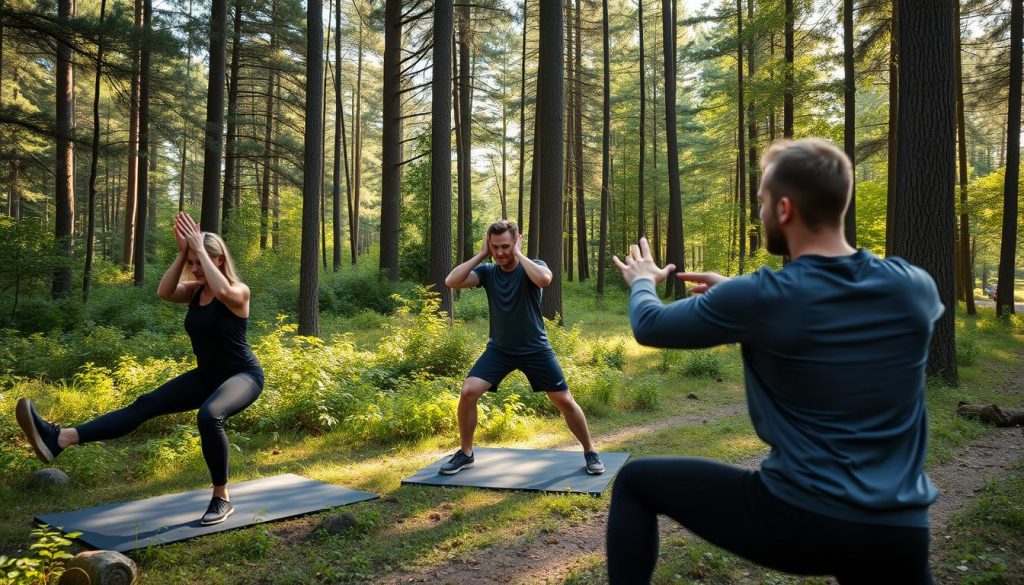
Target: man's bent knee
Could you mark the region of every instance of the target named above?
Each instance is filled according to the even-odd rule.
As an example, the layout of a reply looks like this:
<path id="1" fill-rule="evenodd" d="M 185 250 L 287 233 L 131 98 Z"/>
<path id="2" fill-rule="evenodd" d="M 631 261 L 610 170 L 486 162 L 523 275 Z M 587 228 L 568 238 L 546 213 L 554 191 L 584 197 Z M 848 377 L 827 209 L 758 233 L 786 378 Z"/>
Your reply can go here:
<path id="1" fill-rule="evenodd" d="M 465 379 L 463 385 L 460 395 L 460 398 L 467 399 L 471 399 L 475 400 L 479 398 L 490 389 L 491 385 L 490 383 L 480 378 L 471 377 Z"/>

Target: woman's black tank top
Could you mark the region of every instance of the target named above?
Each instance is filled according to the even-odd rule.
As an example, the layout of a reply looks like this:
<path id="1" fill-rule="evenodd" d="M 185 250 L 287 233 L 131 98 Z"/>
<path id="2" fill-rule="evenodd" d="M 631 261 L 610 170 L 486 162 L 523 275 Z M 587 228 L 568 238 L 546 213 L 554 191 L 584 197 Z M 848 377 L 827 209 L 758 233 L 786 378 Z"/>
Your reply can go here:
<path id="1" fill-rule="evenodd" d="M 261 365 L 247 342 L 247 319 L 236 315 L 216 297 L 205 306 L 200 304 L 199 300 L 205 287 L 200 287 L 191 299 L 184 323 L 200 370 L 212 373 L 223 374 L 233 373 Z"/>

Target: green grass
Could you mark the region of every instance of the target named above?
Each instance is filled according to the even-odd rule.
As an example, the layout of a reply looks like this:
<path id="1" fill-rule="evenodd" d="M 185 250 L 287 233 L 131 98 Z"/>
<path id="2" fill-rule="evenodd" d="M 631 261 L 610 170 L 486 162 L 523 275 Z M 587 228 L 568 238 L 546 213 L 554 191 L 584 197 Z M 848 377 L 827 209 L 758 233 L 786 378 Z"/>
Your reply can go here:
<path id="1" fill-rule="evenodd" d="M 455 447 L 455 436 L 434 436 L 401 442 L 365 443 L 338 428 L 317 436 L 291 431 L 267 432 L 256 427 L 229 433 L 238 450 L 232 452 L 232 482 L 289 472 L 382 495 L 381 499 L 344 508 L 359 520 L 356 529 L 334 537 L 316 529 L 318 520 L 329 513 L 209 536 L 195 541 L 147 549 L 133 554 L 143 570 L 141 583 L 252 583 L 255 576 L 267 583 L 314 583 L 359 582 L 398 569 L 487 554 L 487 549 L 532 540 L 581 522 L 606 508 L 609 498 L 401 486 L 400 480 Z M 736 462 L 762 455 L 767 448 L 756 436 L 745 413 L 721 417 L 722 409 L 744 404 L 743 373 L 737 347 L 718 348 L 696 359 L 697 352 L 655 350 L 639 346 L 631 337 L 625 313 L 626 294 L 614 288 L 603 303 L 596 301 L 589 286 L 573 285 L 566 288 L 566 327 L 579 326 L 581 353 L 597 343 L 610 350 L 621 345 L 623 376 L 640 376 L 653 384 L 659 399 L 653 410 L 625 410 L 614 400 L 603 416 L 589 416 L 593 435 L 620 434 L 604 448 L 629 450 L 633 455 L 694 455 Z M 26 490 L 26 472 L 0 477 L 0 555 L 15 552 L 30 544 L 28 522 L 32 515 L 206 487 L 209 478 L 187 416 L 178 426 L 147 429 L 120 441 L 68 450 L 57 462 L 76 479 L 71 490 L 43 493 Z M 999 323 L 983 309 L 982 317 L 958 319 L 958 335 L 972 340 L 976 353 L 973 365 L 962 365 L 959 389 L 930 383 L 927 396 L 930 427 L 929 467 L 949 461 L 963 445 L 992 431 L 987 427 L 952 415 L 958 400 L 1018 406 L 1024 402 L 1019 382 L 1024 341 L 1019 330 Z M 655 582 L 729 583 L 743 578 L 760 583 L 817 583 L 762 570 L 690 537 L 674 536 L 664 541 Z M 542 411 L 524 418 L 521 432 L 492 439 L 491 445 L 543 448 L 575 443 L 562 421 Z M 357 316 L 328 320 L 325 334 L 351 331 L 358 350 L 370 351 L 384 336 L 379 316 Z M 589 554 L 575 560 L 566 583 L 590 583 L 603 581 L 603 554 Z M 636 427 L 677 416 L 691 417 L 700 422 L 653 431 Z M 488 322 L 478 317 L 462 324 L 483 348 Z M 955 540 L 978 559 L 987 546 L 981 538 L 966 535 Z M 685 375 L 695 358 L 703 368 L 704 376 Z M 1007 495 L 1021 501 L 1019 480 Z M 0 405 L 15 399 L 0 392 Z M 466 294 L 465 302 L 480 302 Z"/>

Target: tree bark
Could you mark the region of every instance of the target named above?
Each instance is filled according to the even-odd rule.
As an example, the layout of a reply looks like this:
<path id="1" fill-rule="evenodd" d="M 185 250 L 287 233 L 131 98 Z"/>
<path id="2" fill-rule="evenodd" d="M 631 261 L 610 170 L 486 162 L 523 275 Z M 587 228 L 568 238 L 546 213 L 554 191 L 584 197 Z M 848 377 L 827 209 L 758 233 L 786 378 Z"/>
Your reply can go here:
<path id="1" fill-rule="evenodd" d="M 134 266 L 134 286 L 141 287 L 144 281 L 145 265 L 147 215 L 149 211 L 149 181 L 150 157 L 154 155 L 149 136 L 150 112 L 149 106 L 150 96 L 150 89 L 152 13 L 152 0 L 143 0 L 143 40 L 141 54 L 139 118 L 139 158 L 138 199 L 136 204 Z"/>
<path id="2" fill-rule="evenodd" d="M 737 83 L 738 91 L 737 114 L 738 118 L 737 149 L 737 197 L 739 204 L 739 230 L 738 234 L 739 248 L 739 273 L 743 273 L 745 268 L 746 244 L 748 231 L 746 211 L 746 185 L 744 121 L 744 83 L 743 62 L 744 58 L 743 49 L 743 27 L 742 0 L 736 0 L 737 18 Z M 787 6 L 790 6 L 791 0 L 787 0 Z"/>
<path id="3" fill-rule="evenodd" d="M 574 124 L 575 136 L 575 175 L 576 207 L 578 275 L 580 283 L 586 281 L 589 277 L 588 248 L 587 241 L 585 204 L 583 178 L 583 151 L 582 80 L 582 30 L 581 7 L 580 0 L 576 0 L 575 19 L 575 32 L 574 98 L 575 106 L 574 111 L 575 119 Z"/>
<path id="4" fill-rule="evenodd" d="M 450 41 L 453 33 L 453 0 L 434 0 L 433 59 L 431 149 L 431 211 L 430 272 L 429 279 L 440 296 L 439 311 L 452 319 L 452 293 L 445 285 L 444 281 L 452 266 L 451 247 L 451 114 L 452 110 L 451 71 L 452 58 Z"/>
<path id="5" fill-rule="evenodd" d="M 603 297 L 604 293 L 608 228 L 610 176 L 610 61 L 608 0 L 602 0 L 603 63 L 602 150 L 602 165 L 600 219 L 596 292 L 599 298 Z"/>
<path id="6" fill-rule="evenodd" d="M 676 85 L 677 77 L 675 53 L 675 31 L 672 0 L 662 0 L 664 60 L 666 131 L 667 158 L 669 187 L 669 203 L 666 259 L 667 263 L 675 265 L 675 270 L 669 274 L 668 281 L 672 283 L 667 290 L 674 291 L 676 298 L 683 298 L 686 287 L 674 277 L 676 272 L 685 270 L 685 253 L 679 168 L 676 103 Z"/>
<path id="7" fill-rule="evenodd" d="M 527 30 L 527 0 L 523 0 L 523 23 L 521 49 L 521 82 L 520 105 L 520 117 L 519 134 L 520 138 L 519 157 L 519 179 L 518 210 L 517 221 L 521 231 L 524 224 L 524 203 L 525 143 L 525 94 L 526 72 L 526 52 Z"/>
<path id="8" fill-rule="evenodd" d="M 552 281 L 542 298 L 542 314 L 549 319 L 556 319 L 562 324 L 562 289 L 561 285 L 562 247 L 562 185 L 563 144 L 562 140 L 564 107 L 564 17 L 561 0 L 551 0 L 540 3 L 539 59 L 536 126 L 537 138 L 534 157 L 536 161 L 537 189 L 542 236 L 540 240 L 539 255 L 547 264 L 552 273 Z"/>
<path id="9" fill-rule="evenodd" d="M 785 139 L 792 139 L 794 135 L 794 101 L 793 97 L 794 87 L 794 29 L 795 17 L 793 0 L 785 0 L 785 23 L 784 27 L 785 45 L 784 49 L 785 67 L 785 79 L 783 117 L 783 134 Z"/>
<path id="10" fill-rule="evenodd" d="M 226 28 L 227 0 L 212 0 L 211 4 L 207 110 L 205 130 L 203 180 L 200 227 L 203 231 L 220 232 L 220 185 L 219 181 L 223 144 L 226 47 Z"/>
<path id="11" fill-rule="evenodd" d="M 224 167 L 224 178 L 221 221 L 223 228 L 227 228 L 238 187 L 235 181 L 238 164 L 236 152 L 238 105 L 238 90 L 240 66 L 240 50 L 243 0 L 234 0 L 234 11 L 232 37 L 232 45 L 230 71 L 228 83 L 227 124 L 227 131 Z"/>
<path id="12" fill-rule="evenodd" d="M 383 108 L 382 161 L 382 177 L 380 269 L 393 282 L 397 282 L 399 275 L 399 247 L 401 180 L 401 100 L 400 65 L 402 41 L 401 18 L 402 0 L 387 0 L 385 6 L 385 27 Z M 340 90 L 337 96 L 340 108 Z M 337 45 L 340 56 L 340 39 Z"/>
<path id="13" fill-rule="evenodd" d="M 887 195 L 886 245 L 885 250 L 887 256 L 893 255 L 894 229 L 894 220 L 896 197 L 897 163 L 899 124 L 898 116 L 899 110 L 899 74 L 900 70 L 899 51 L 899 12 L 900 0 L 891 0 L 890 41 L 889 72 L 888 136 Z"/>
<path id="14" fill-rule="evenodd" d="M 461 184 L 460 195 L 462 206 L 461 220 L 462 224 L 461 257 L 463 261 L 473 256 L 476 241 L 472 231 L 472 92 L 470 65 L 471 61 L 470 49 L 471 33 L 471 5 L 464 4 L 459 7 L 459 103 L 458 113 L 461 119 L 459 129 L 461 136 L 463 159 L 458 178 Z"/>
<path id="15" fill-rule="evenodd" d="M 129 151 L 122 247 L 122 263 L 125 270 L 131 267 L 134 257 L 134 245 L 138 174 L 138 131 L 141 47 L 132 45 L 132 68 L 129 113 Z M 135 0 L 134 7 L 135 13 L 134 20 L 136 29 L 141 30 L 143 18 L 143 0 Z"/>
<path id="16" fill-rule="evenodd" d="M 71 35 L 57 40 L 56 67 L 56 125 L 57 129 L 55 175 L 55 236 L 61 255 L 70 261 L 72 249 L 75 201 L 74 186 L 74 134 L 75 130 L 74 113 L 75 102 L 74 89 L 73 40 Z M 52 285 L 52 295 L 55 299 L 70 294 L 72 276 L 70 263 L 55 269 Z M 59 0 L 58 5 L 58 19 L 64 23 L 76 16 L 76 0 Z"/>
<path id="17" fill-rule="evenodd" d="M 182 122 L 183 130 L 181 141 L 181 152 L 179 181 L 178 208 L 179 213 L 184 212 L 186 176 L 186 169 L 188 138 L 189 132 L 187 127 L 188 117 L 183 108 Z M 191 40 L 192 36 L 188 33 L 186 44 L 186 56 L 185 99 L 185 103 L 191 103 L 191 68 L 192 64 L 191 57 Z M 192 16 L 192 0 L 189 0 L 187 16 L 189 25 L 191 26 Z M 271 39 L 272 46 L 275 40 L 272 28 Z M 261 241 L 266 240 L 264 235 Z M 272 21 L 274 13 L 272 9 Z M 271 52 L 273 54 L 273 45 Z"/>
<path id="18" fill-rule="evenodd" d="M 1022 71 L 1022 36 L 1024 36 L 1024 0 L 1011 0 L 1010 25 L 1010 51 L 1009 96 L 1006 141 L 1006 162 L 1004 182 L 1003 216 L 1000 257 L 998 272 L 996 315 L 1001 316 L 1015 313 L 1015 303 L 1014 299 L 1015 285 L 1019 184 L 1021 113 Z"/>
<path id="19" fill-rule="evenodd" d="M 353 265 L 357 264 L 360 247 L 360 227 L 359 223 L 361 203 L 361 157 L 362 153 L 361 116 L 361 98 L 363 63 L 363 23 L 360 15 L 358 38 L 357 77 L 354 98 L 352 124 L 353 128 L 352 132 L 353 162 L 352 176 L 353 180 L 353 207 L 350 219 L 351 260 Z"/>
<path id="20" fill-rule="evenodd" d="M 930 348 L 927 369 L 929 374 L 939 375 L 948 383 L 955 385 L 957 381 L 954 332 L 954 232 L 955 220 L 953 187 L 955 174 L 953 149 L 955 120 L 953 76 L 953 10 L 951 1 L 909 0 L 901 4 L 899 24 L 900 83 L 898 125 L 900 129 L 897 147 L 897 195 L 894 208 L 893 253 L 928 271 L 935 280 L 941 302 L 948 308 L 936 324 Z"/>
<path id="21" fill-rule="evenodd" d="M 96 183 L 98 167 L 98 157 L 100 134 L 100 120 L 99 107 L 101 92 L 101 81 L 104 47 L 102 30 L 105 16 L 106 0 L 101 0 L 99 19 L 100 32 L 97 37 L 97 50 L 96 71 L 94 87 L 93 114 L 94 123 L 92 140 L 88 198 L 88 212 L 86 243 L 86 257 L 83 275 L 83 303 L 88 303 L 95 244 L 95 231 Z M 2 9 L 2 1 L 0 1 L 0 9 Z"/>
<path id="22" fill-rule="evenodd" d="M 319 332 L 318 299 L 319 272 L 317 242 L 319 233 L 320 181 L 322 170 L 323 129 L 321 111 L 323 99 L 323 62 L 320 58 L 324 43 L 321 0 L 308 0 L 307 19 L 304 155 L 302 223 L 302 235 L 300 264 L 299 319 L 298 334 L 315 337 Z"/>
<path id="23" fill-rule="evenodd" d="M 645 52 L 644 41 L 643 0 L 638 0 L 638 18 L 640 69 L 640 100 L 638 180 L 637 239 L 646 236 L 646 219 L 644 186 L 645 180 L 645 135 L 646 121 Z"/>
<path id="24" fill-rule="evenodd" d="M 271 180 L 270 176 L 273 157 L 273 146 L 275 133 L 274 118 L 274 91 L 277 71 L 272 68 L 268 70 L 268 81 L 266 94 L 266 118 L 264 134 L 263 165 L 263 176 L 261 184 L 260 211 L 260 250 L 267 249 L 269 231 L 270 211 Z M 276 59 L 277 49 L 277 27 L 272 25 L 270 32 L 269 56 L 271 60 Z M 277 15 L 277 0 L 273 0 L 271 4 L 271 23 L 275 22 Z"/>
<path id="25" fill-rule="evenodd" d="M 751 96 L 747 103 L 748 159 L 747 167 L 748 175 L 748 192 L 747 201 L 749 209 L 749 247 L 748 254 L 751 258 L 760 246 L 760 232 L 758 228 L 759 214 L 757 197 L 758 187 L 758 171 L 757 144 L 758 134 L 755 101 Z M 757 70 L 755 55 L 757 47 L 757 41 L 748 28 L 747 50 L 748 84 L 752 84 Z M 753 14 L 754 0 L 747 0 L 747 13 L 748 23 L 753 21 Z"/>
<path id="26" fill-rule="evenodd" d="M 959 256 L 962 273 L 967 313 L 975 316 L 973 263 L 971 257 L 969 216 L 967 211 L 968 195 L 968 172 L 966 142 L 966 131 L 964 110 L 960 17 L 959 0 L 954 5 L 954 49 L 957 116 L 958 164 L 958 173 L 960 193 L 960 210 L 959 223 L 960 245 Z"/>
<path id="27" fill-rule="evenodd" d="M 851 172 L 856 170 L 856 117 L 855 98 L 856 84 L 854 64 L 854 0 L 844 0 L 843 12 L 844 42 L 844 149 L 851 163 Z M 853 182 L 850 202 L 844 220 L 844 233 L 848 244 L 852 247 L 857 248 L 856 199 L 856 172 L 851 173 Z"/>

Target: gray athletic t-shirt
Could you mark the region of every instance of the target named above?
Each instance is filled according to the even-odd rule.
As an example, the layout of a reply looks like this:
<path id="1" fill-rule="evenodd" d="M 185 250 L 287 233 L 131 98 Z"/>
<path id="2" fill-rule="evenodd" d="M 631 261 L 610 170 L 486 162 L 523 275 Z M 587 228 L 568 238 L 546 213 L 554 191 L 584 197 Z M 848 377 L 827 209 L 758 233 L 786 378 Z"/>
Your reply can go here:
<path id="1" fill-rule="evenodd" d="M 551 348 L 541 313 L 541 302 L 543 290 L 530 280 L 521 262 L 514 269 L 508 273 L 493 263 L 483 263 L 474 268 L 473 272 L 477 274 L 480 284 L 487 294 L 489 309 L 489 335 L 488 346 L 513 354 L 527 354 Z M 547 267 L 542 260 L 533 260 L 536 264 Z"/>
<path id="2" fill-rule="evenodd" d="M 664 306 L 650 280 L 637 280 L 632 287 L 630 318 L 637 341 L 654 347 L 697 348 L 737 342 L 741 344 L 748 407 L 756 433 L 772 450 L 762 464 L 761 476 L 769 492 L 795 506 L 844 520 L 876 524 L 927 527 L 927 507 L 937 498 L 937 490 L 923 470 L 927 447 L 927 423 L 925 405 L 925 365 L 935 321 L 944 313 L 931 275 L 899 258 L 880 259 L 863 249 L 845 257 L 801 256 L 777 272 L 765 268 L 718 284 L 705 293 Z"/>

